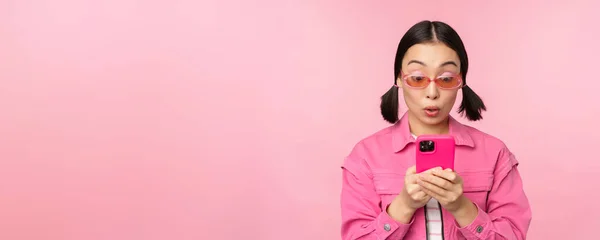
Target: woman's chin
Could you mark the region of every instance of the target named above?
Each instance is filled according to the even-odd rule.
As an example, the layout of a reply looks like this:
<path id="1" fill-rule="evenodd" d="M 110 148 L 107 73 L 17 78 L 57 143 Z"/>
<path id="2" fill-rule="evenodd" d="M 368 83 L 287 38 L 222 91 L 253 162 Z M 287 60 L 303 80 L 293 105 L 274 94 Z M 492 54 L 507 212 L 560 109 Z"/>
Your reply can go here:
<path id="1" fill-rule="evenodd" d="M 420 119 L 424 124 L 434 126 L 439 125 L 444 123 L 448 116 L 448 114 L 445 114 L 440 112 L 440 113 L 434 116 L 423 114 L 420 117 Z"/>

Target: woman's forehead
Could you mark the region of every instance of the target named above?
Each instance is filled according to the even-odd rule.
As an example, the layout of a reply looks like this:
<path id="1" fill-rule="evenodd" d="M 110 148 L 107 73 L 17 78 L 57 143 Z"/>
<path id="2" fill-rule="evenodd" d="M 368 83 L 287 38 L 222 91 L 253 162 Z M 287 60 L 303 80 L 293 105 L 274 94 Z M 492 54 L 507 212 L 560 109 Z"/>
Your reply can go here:
<path id="1" fill-rule="evenodd" d="M 416 44 L 409 48 L 404 57 L 403 62 L 404 65 L 411 65 L 415 64 L 433 68 L 446 67 L 453 67 L 460 68 L 460 62 L 457 53 L 452 49 L 442 43 L 428 43 L 424 44 Z"/>

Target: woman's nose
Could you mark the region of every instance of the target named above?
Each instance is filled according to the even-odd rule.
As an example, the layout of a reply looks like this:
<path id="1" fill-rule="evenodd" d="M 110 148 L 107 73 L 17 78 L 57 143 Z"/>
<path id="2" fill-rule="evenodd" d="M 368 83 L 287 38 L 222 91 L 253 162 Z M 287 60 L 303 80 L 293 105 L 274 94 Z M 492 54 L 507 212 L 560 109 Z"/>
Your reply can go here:
<path id="1" fill-rule="evenodd" d="M 426 92 L 427 98 L 432 99 L 437 99 L 439 96 L 439 91 L 437 87 L 435 82 L 433 81 L 432 80 L 426 88 Z"/>

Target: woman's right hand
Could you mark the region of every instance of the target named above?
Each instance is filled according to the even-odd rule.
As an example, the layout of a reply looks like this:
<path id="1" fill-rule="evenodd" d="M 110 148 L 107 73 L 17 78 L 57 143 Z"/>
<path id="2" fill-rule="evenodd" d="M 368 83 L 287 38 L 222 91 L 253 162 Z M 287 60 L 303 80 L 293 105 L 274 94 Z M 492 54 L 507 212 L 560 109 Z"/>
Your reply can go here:
<path id="1" fill-rule="evenodd" d="M 405 224 L 410 222 L 415 211 L 420 208 L 426 205 L 431 198 L 431 197 L 421 190 L 420 184 L 418 186 L 417 180 L 419 176 L 416 172 L 416 168 L 417 167 L 413 166 L 407 169 L 404 180 L 404 185 L 403 189 L 390 204 L 387 210 L 388 214 L 393 218 L 398 221 Z"/>

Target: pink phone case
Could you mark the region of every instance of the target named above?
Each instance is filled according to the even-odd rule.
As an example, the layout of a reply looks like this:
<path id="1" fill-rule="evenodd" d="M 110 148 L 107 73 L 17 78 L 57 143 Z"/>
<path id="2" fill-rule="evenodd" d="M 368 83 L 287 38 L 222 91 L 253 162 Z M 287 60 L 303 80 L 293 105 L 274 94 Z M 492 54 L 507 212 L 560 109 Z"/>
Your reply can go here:
<path id="1" fill-rule="evenodd" d="M 435 167 L 441 167 L 445 169 L 449 168 L 454 170 L 455 149 L 455 141 L 453 137 L 449 135 L 420 135 L 416 141 L 416 171 L 419 173 Z M 431 143 L 433 143 L 433 147 L 431 147 Z"/>

